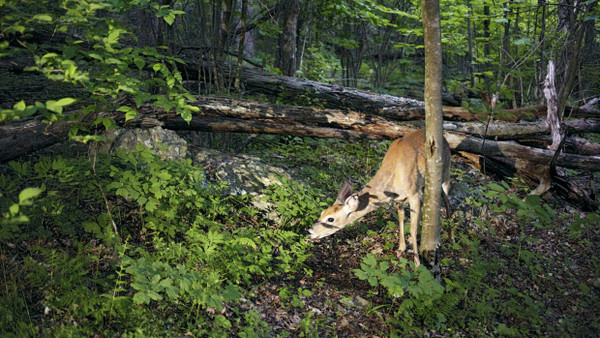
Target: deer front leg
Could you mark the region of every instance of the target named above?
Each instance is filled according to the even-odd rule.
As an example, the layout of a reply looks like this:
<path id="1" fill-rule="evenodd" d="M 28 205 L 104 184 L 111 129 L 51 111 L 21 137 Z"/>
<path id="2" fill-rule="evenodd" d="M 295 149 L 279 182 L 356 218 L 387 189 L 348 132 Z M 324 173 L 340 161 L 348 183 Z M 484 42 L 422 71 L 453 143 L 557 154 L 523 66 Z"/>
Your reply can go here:
<path id="1" fill-rule="evenodd" d="M 418 266 L 420 265 L 419 254 L 417 243 L 417 238 L 418 226 L 420 221 L 421 215 L 421 203 L 420 196 L 417 195 L 409 199 L 411 220 L 410 229 L 410 240 L 414 254 L 415 265 Z"/>
<path id="2" fill-rule="evenodd" d="M 404 207 L 402 203 L 398 203 L 397 208 L 400 231 L 399 238 L 400 236 L 399 243 L 399 247 L 397 252 L 397 256 L 399 257 L 405 252 L 406 248 L 405 238 L 404 231 L 404 223 L 405 219 L 404 214 Z"/>

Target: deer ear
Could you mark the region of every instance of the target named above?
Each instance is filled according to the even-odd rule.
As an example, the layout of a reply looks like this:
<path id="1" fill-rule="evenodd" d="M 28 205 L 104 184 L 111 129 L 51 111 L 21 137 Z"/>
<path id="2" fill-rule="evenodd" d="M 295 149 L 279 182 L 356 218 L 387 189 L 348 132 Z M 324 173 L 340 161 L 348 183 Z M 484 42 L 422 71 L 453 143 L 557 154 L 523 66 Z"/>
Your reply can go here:
<path id="1" fill-rule="evenodd" d="M 353 212 L 353 211 L 357 210 L 359 203 L 359 198 L 357 194 L 353 194 L 346 199 L 344 203 L 347 208 L 351 211 Z"/>
<path id="2" fill-rule="evenodd" d="M 339 204 L 343 204 L 346 200 L 349 197 L 354 193 L 353 189 L 351 185 L 347 180 L 342 186 L 339 191 L 338 193 L 337 200 L 336 200 Z"/>

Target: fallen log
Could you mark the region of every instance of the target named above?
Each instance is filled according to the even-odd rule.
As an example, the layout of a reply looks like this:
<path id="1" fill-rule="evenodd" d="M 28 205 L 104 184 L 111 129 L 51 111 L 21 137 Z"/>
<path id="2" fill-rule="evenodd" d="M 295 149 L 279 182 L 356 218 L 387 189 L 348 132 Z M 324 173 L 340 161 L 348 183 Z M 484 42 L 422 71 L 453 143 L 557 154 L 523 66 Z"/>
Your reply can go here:
<path id="1" fill-rule="evenodd" d="M 517 169 L 515 161 L 508 158 L 496 158 L 475 155 L 468 153 L 460 153 L 459 155 L 468 163 L 473 167 L 482 172 L 498 179 L 504 179 L 508 177 L 514 177 L 519 173 L 526 181 L 530 186 L 534 186 L 538 183 L 539 173 L 521 169 Z M 551 181 L 551 189 L 558 195 L 572 204 L 580 207 L 585 211 L 596 211 L 600 205 L 600 202 L 596 200 L 591 190 L 582 188 L 579 184 L 569 180 L 566 177 L 554 175 Z"/>
<path id="2" fill-rule="evenodd" d="M 102 116 L 114 118 L 121 126 L 147 126 L 161 125 L 167 128 L 209 131 L 287 134 L 301 136 L 342 138 L 392 139 L 401 137 L 418 128 L 408 123 L 402 124 L 387 120 L 379 116 L 369 116 L 350 111 L 277 105 L 240 100 L 210 98 L 193 104 L 201 109 L 193 118 L 189 126 L 184 124 L 183 120 L 175 114 L 162 112 L 150 106 L 141 107 L 137 118 L 126 123 L 121 113 L 105 114 Z M 56 123 L 50 126 L 44 125 L 38 118 L 27 122 L 0 126 L 0 134 L 9 136 L 0 139 L 0 161 L 5 161 L 65 138 L 69 127 L 69 123 Z M 485 140 L 481 138 L 447 130 L 445 134 L 454 151 L 463 151 L 493 157 L 502 157 L 519 158 L 533 163 L 548 164 L 553 155 L 551 151 L 521 145 L 515 142 Z M 600 171 L 600 159 L 596 156 L 586 156 L 567 154 L 560 154 L 557 164 L 564 167 Z M 160 122 L 150 124 L 153 119 Z M 507 130 L 506 126 L 496 130 Z M 591 125 L 584 122 L 585 127 Z"/>
<path id="3" fill-rule="evenodd" d="M 241 82 L 246 93 L 253 94 L 259 93 L 275 98 L 281 98 L 292 102 L 309 99 L 316 102 L 323 107 L 335 109 L 347 109 L 371 115 L 380 115 L 395 120 L 401 121 L 424 120 L 424 102 L 419 100 L 369 92 L 347 87 L 273 74 L 258 69 L 243 67 Z M 540 105 L 515 109 L 501 110 L 493 113 L 494 120 L 515 121 L 528 118 L 546 116 L 547 107 Z M 443 106 L 444 120 L 471 121 L 489 119 L 490 113 L 485 108 L 473 109 L 469 110 L 461 107 Z M 211 74 L 209 70 L 214 67 L 212 63 L 206 62 L 200 64 L 190 59 L 186 64 L 177 64 L 184 77 L 195 81 L 200 80 L 210 83 L 213 79 L 202 77 L 202 74 Z M 579 108 L 566 108 L 565 116 L 584 118 L 600 117 L 600 110 L 594 108 L 595 101 Z M 226 83 L 232 83 L 236 75 L 236 65 L 227 63 L 222 68 L 223 74 L 226 78 Z"/>
<path id="4" fill-rule="evenodd" d="M 492 157 L 505 157 L 509 158 L 522 159 L 532 163 L 548 165 L 554 156 L 554 151 L 524 146 L 512 141 L 496 141 L 483 139 L 453 132 L 445 132 L 444 134 L 452 150 L 467 152 Z M 596 171 L 600 170 L 600 156 L 585 156 L 562 153 L 558 156 L 556 164 L 561 167 Z"/>
<path id="5" fill-rule="evenodd" d="M 17 121 L 4 125 L 0 125 L 0 163 L 2 163 L 47 147 L 59 142 L 67 139 L 68 131 L 72 122 L 56 122 L 50 125 L 43 123 L 41 117 L 21 121 Z"/>
<path id="6" fill-rule="evenodd" d="M 385 139 L 385 137 L 370 133 L 350 130 L 345 130 L 326 127 L 316 127 L 312 126 L 283 124 L 259 121 L 254 121 L 224 117 L 216 117 L 194 116 L 189 124 L 180 117 L 176 116 L 162 119 L 160 120 L 153 117 L 147 118 L 136 119 L 129 121 L 124 125 L 127 127 L 149 127 L 160 126 L 166 129 L 177 130 L 188 130 L 208 132 L 223 132 L 244 133 L 267 134 L 292 135 L 306 137 L 330 138 L 351 139 L 369 139 L 376 140 Z"/>
<path id="7" fill-rule="evenodd" d="M 199 104 L 200 112 L 194 115 L 190 124 L 174 113 L 160 112 L 149 106 L 142 107 L 137 117 L 126 122 L 122 113 L 101 113 L 101 117 L 113 118 L 119 126 L 148 128 L 156 126 L 177 130 L 190 130 L 222 132 L 267 133 L 317 137 L 353 139 L 386 139 L 402 137 L 419 127 L 408 124 L 399 125 L 377 116 L 369 117 L 354 112 L 301 107 L 273 105 L 235 100 L 211 99 Z M 539 178 L 538 168 L 546 168 L 555 152 L 523 145 L 510 141 L 496 141 L 459 133 L 452 131 L 446 131 L 445 136 L 454 152 L 465 153 L 474 161 L 494 161 L 503 163 L 505 172 L 512 174 L 518 172 Z M 55 123 L 51 125 L 44 124 L 41 117 L 0 126 L 0 163 L 65 139 L 72 121 Z M 562 153 L 557 157 L 557 165 L 568 168 L 600 171 L 600 156 L 585 156 Z M 593 200 L 579 193 L 574 186 L 563 178 L 562 193 L 568 196 L 580 195 L 582 205 L 594 206 Z M 91 123 L 84 124 L 93 131 Z M 234 105 L 228 107 L 227 102 Z"/>

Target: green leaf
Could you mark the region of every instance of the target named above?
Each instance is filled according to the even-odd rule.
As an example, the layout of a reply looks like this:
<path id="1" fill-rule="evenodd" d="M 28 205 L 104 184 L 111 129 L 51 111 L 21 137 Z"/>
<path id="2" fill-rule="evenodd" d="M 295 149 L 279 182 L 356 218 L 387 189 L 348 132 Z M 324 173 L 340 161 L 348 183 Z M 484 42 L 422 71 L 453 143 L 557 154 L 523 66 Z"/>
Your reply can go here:
<path id="1" fill-rule="evenodd" d="M 120 34 L 120 30 L 114 30 L 110 32 L 106 41 L 107 44 L 113 44 L 117 42 Z"/>
<path id="2" fill-rule="evenodd" d="M 163 18 L 166 23 L 170 26 L 172 25 L 175 19 L 175 16 L 171 14 L 164 16 Z"/>
<path id="3" fill-rule="evenodd" d="M 25 100 L 21 100 L 21 101 L 17 103 L 14 105 L 14 109 L 20 111 L 24 111 L 26 109 L 26 105 L 24 101 Z"/>
<path id="4" fill-rule="evenodd" d="M 133 297 L 133 301 L 137 304 L 144 304 L 142 303 L 148 304 L 150 301 L 150 297 L 144 292 L 137 292 Z"/>
<path id="5" fill-rule="evenodd" d="M 17 215 L 19 211 L 19 204 L 15 204 L 17 203 L 14 204 L 9 207 L 9 211 L 11 215 Z"/>
<path id="6" fill-rule="evenodd" d="M 57 105 L 59 105 L 63 107 L 66 106 L 73 104 L 75 101 L 76 103 L 76 99 L 68 97 L 64 98 L 63 98 L 57 101 Z"/>
<path id="7" fill-rule="evenodd" d="M 134 109 L 128 106 L 122 106 L 117 109 L 117 110 L 123 112 L 125 112 L 125 117 L 127 122 L 128 121 L 136 117 L 137 115 L 137 111 Z"/>
<path id="8" fill-rule="evenodd" d="M 84 231 L 91 233 L 97 236 L 102 234 L 102 232 L 100 226 L 99 227 L 98 223 L 91 221 L 86 221 L 82 222 L 82 224 Z"/>
<path id="9" fill-rule="evenodd" d="M 20 192 L 19 197 L 19 205 L 23 205 L 31 199 L 36 197 L 42 192 L 42 188 L 38 188 L 28 187 L 30 188 L 26 188 Z"/>
<path id="10" fill-rule="evenodd" d="M 159 203 L 159 201 L 152 197 L 150 197 L 148 201 L 144 206 L 147 211 L 152 212 L 152 211 L 156 210 L 157 207 Z"/>
<path id="11" fill-rule="evenodd" d="M 165 291 L 169 298 L 173 299 L 177 299 L 179 296 L 179 291 L 176 287 L 172 286 L 166 286 L 165 289 Z"/>
<path id="12" fill-rule="evenodd" d="M 52 17 L 48 14 L 37 14 L 32 18 L 39 21 L 50 22 L 52 21 Z"/>
<path id="13" fill-rule="evenodd" d="M 374 267 L 377 265 L 377 261 L 376 260 L 375 255 L 371 254 L 368 254 L 364 259 L 363 257 L 363 262 L 370 266 L 370 267 Z"/>
<path id="14" fill-rule="evenodd" d="M 58 104 L 58 102 L 54 100 L 48 100 L 46 103 L 46 109 L 48 109 L 50 111 L 60 114 L 62 113 L 62 106 Z"/>
<path id="15" fill-rule="evenodd" d="M 222 295 L 225 301 L 235 301 L 241 298 L 242 294 L 240 292 L 238 287 L 230 284 L 222 291 Z"/>
<path id="16" fill-rule="evenodd" d="M 186 110 L 181 113 L 181 116 L 184 120 L 186 122 L 189 124 L 191 122 L 192 116 L 192 115 L 189 110 Z"/>
<path id="17" fill-rule="evenodd" d="M 149 297 L 153 300 L 162 300 L 163 298 L 163 296 L 152 290 L 148 290 L 147 293 Z"/>
<path id="18" fill-rule="evenodd" d="M 23 34 L 25 30 L 25 27 L 20 25 L 15 25 L 11 27 L 9 27 L 9 32 L 10 30 Z"/>
<path id="19" fill-rule="evenodd" d="M 365 280 L 369 277 L 368 276 L 365 271 L 364 271 L 360 269 L 353 269 L 354 274 L 361 280 Z"/>
<path id="20" fill-rule="evenodd" d="M 503 192 L 507 190 L 503 187 L 495 183 L 491 183 L 487 186 L 491 189 L 498 192 Z"/>
<path id="21" fill-rule="evenodd" d="M 227 318 L 222 315 L 217 315 L 215 318 L 215 324 L 226 329 L 228 329 L 232 327 L 232 325 L 230 321 L 226 319 Z"/>
<path id="22" fill-rule="evenodd" d="M 134 57 L 133 61 L 136 66 L 137 66 L 139 70 L 143 69 L 144 65 L 145 67 L 145 62 L 143 58 L 138 57 Z"/>

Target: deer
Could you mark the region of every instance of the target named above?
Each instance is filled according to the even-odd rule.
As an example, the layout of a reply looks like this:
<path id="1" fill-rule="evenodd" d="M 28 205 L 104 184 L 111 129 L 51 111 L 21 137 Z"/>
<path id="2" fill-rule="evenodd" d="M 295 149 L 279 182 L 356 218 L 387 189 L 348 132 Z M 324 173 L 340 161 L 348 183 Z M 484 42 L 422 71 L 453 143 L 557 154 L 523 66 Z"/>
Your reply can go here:
<path id="1" fill-rule="evenodd" d="M 309 241 L 314 241 L 331 235 L 360 219 L 372 211 L 389 202 L 397 202 L 398 218 L 400 230 L 400 237 L 397 256 L 401 257 L 406 250 L 406 244 L 404 236 L 404 203 L 408 202 L 410 209 L 410 242 L 413 251 L 416 266 L 420 265 L 417 247 L 417 231 L 421 216 L 421 208 L 424 185 L 424 178 L 426 166 L 425 149 L 425 130 L 421 129 L 393 142 L 386 153 L 379 169 L 374 176 L 362 190 L 356 193 L 349 182 L 345 182 L 340 189 L 335 203 L 323 211 L 315 224 L 309 230 Z M 443 197 L 447 216 L 450 215 L 448 196 L 450 188 L 450 163 L 451 155 L 448 143 L 444 138 L 442 154 L 442 164 L 443 168 L 442 183 Z"/>

